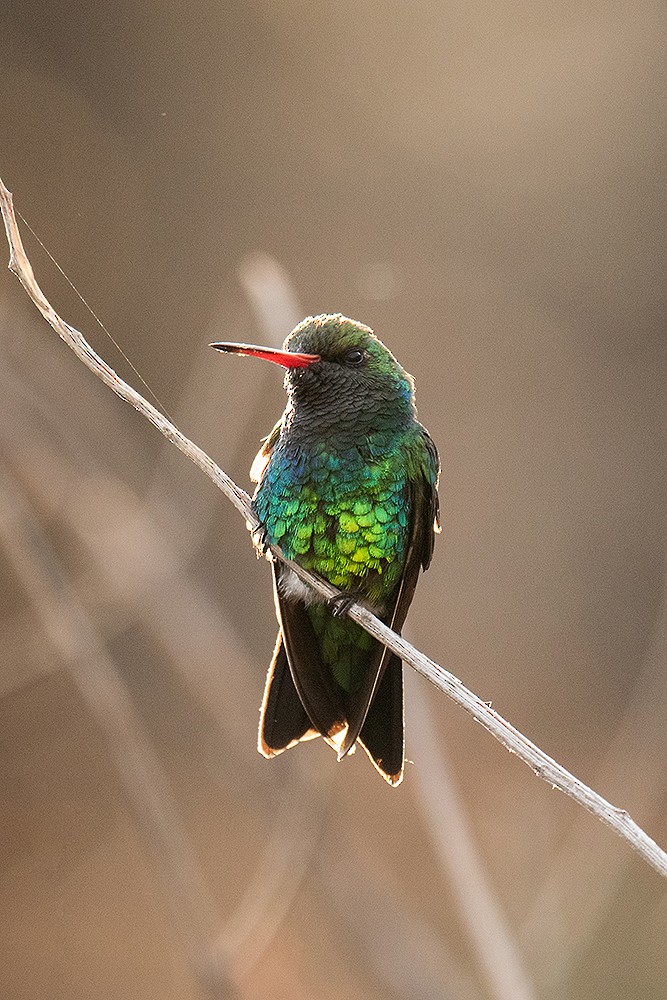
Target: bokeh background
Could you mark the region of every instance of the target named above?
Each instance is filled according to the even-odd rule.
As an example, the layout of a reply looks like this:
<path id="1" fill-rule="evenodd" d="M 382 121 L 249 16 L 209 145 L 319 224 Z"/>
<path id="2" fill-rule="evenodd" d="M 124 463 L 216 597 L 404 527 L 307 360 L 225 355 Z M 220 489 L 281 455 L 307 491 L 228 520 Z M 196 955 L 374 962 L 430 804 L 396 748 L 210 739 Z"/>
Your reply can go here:
<path id="1" fill-rule="evenodd" d="M 279 371 L 207 351 L 212 338 L 279 342 L 303 315 L 340 310 L 371 325 L 417 379 L 420 414 L 442 452 L 443 535 L 409 617 L 409 636 L 560 761 L 667 844 L 667 606 L 665 602 L 665 11 L 659 2 L 535 3 L 207 2 L 4 2 L 0 43 L 0 172 L 30 224 L 178 424 L 244 486 L 256 446 L 284 406 Z M 240 517 L 202 475 L 87 372 L 41 320 L 11 274 L 0 271 L 0 846 L 1 996 L 10 1000 L 198 1000 L 202 997 L 499 1000 L 659 1000 L 667 982 L 667 893 L 664 881 L 601 824 L 541 781 L 421 678 L 408 677 L 406 780 L 396 792 L 383 784 L 361 753 L 341 764 L 317 741 L 267 763 L 255 751 L 258 708 L 275 633 L 268 565 L 255 559 Z M 39 279 L 61 315 L 83 330 L 108 362 L 140 389 L 141 383 L 27 230 L 22 230 Z"/>

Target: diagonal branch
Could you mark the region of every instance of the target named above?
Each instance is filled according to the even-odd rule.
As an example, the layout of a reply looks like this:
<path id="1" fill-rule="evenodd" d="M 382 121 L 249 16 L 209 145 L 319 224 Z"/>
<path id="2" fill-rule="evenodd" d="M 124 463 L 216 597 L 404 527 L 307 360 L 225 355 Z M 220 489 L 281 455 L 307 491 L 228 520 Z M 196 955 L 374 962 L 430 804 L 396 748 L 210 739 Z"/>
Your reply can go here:
<path id="1" fill-rule="evenodd" d="M 510 751 L 517 754 L 539 777 L 568 795 L 627 840 L 653 868 L 667 878 L 667 853 L 635 823 L 626 811 L 611 804 L 560 765 L 461 683 L 459 679 L 409 644 L 363 607 L 355 604 L 349 610 L 349 616 L 462 707 Z M 204 451 L 182 434 L 178 428 L 119 376 L 98 356 L 79 331 L 69 325 L 57 314 L 40 289 L 24 249 L 14 213 L 11 194 L 0 180 L 0 204 L 10 249 L 9 267 L 17 276 L 31 299 L 47 321 L 84 364 L 121 398 L 127 401 L 206 474 L 244 516 L 250 530 L 261 527 L 251 507 L 249 496 L 222 471 Z M 326 599 L 339 593 L 323 580 L 285 559 L 278 547 L 271 547 L 271 556 L 285 563 L 305 582 Z"/>

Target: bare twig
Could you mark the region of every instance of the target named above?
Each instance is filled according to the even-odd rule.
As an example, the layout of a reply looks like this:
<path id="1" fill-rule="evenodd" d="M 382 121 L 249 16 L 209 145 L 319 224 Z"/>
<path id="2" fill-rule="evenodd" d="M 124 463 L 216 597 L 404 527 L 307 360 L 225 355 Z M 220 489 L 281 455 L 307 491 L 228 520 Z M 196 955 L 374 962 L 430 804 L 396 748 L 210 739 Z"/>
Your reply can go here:
<path id="1" fill-rule="evenodd" d="M 626 811 L 611 804 L 560 765 L 467 688 L 454 675 L 413 647 L 360 605 L 350 607 L 349 616 L 429 680 L 478 721 L 511 752 L 515 753 L 545 781 L 564 792 L 627 840 L 660 874 L 667 877 L 667 854 L 632 819 Z M 84 364 L 118 395 L 132 405 L 209 477 L 245 517 L 249 529 L 258 529 L 259 522 L 250 505 L 250 499 L 213 461 L 205 452 L 186 437 L 171 422 L 112 370 L 94 351 L 80 332 L 61 319 L 46 298 L 37 283 L 22 243 L 14 214 L 11 194 L 0 180 L 0 203 L 10 249 L 9 267 L 19 278 L 29 296 L 47 321 Z M 289 566 L 297 576 L 326 599 L 339 593 L 324 581 L 284 558 L 278 547 L 272 547 L 271 555 Z"/>

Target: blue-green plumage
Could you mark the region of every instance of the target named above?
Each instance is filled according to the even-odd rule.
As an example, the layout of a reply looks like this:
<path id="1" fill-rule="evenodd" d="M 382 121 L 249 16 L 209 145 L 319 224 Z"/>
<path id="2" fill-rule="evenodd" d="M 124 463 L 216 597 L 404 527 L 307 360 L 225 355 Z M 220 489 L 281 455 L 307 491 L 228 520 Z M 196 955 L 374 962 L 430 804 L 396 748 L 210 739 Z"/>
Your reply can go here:
<path id="1" fill-rule="evenodd" d="M 437 522 L 438 452 L 416 416 L 413 381 L 369 328 L 336 314 L 305 319 L 289 336 L 281 353 L 237 345 L 212 345 L 219 348 L 268 358 L 286 366 L 287 408 L 254 462 L 252 473 L 258 484 L 253 502 L 269 543 L 279 545 L 284 554 L 366 605 L 396 629 L 402 627 L 420 568 L 429 565 Z M 260 731 L 260 749 L 269 757 L 297 741 L 321 734 L 344 755 L 359 741 L 378 769 L 394 785 L 400 781 L 403 768 L 402 671 L 400 661 L 350 619 L 338 617 L 291 573 L 279 565 L 274 566 L 277 611 L 281 630 L 267 682 Z"/>

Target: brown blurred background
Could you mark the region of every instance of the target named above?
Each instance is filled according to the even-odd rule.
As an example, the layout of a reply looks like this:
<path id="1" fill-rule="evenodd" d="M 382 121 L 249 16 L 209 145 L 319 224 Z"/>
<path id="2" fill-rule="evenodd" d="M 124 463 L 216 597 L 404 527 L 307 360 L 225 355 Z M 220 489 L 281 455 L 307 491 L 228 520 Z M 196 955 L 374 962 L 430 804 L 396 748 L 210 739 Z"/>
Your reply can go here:
<path id="1" fill-rule="evenodd" d="M 207 351 L 210 339 L 279 340 L 302 314 L 340 310 L 371 325 L 417 379 L 420 413 L 442 452 L 443 536 L 409 618 L 409 636 L 554 756 L 667 844 L 667 605 L 665 595 L 665 67 L 663 6 L 655 3 L 346 3 L 21 3 L 4 0 L 0 44 L 0 172 L 21 211 L 177 422 L 245 488 L 250 460 L 284 404 L 279 373 Z M 406 781 L 392 792 L 359 754 L 343 764 L 316 742 L 267 763 L 255 751 L 257 713 L 275 632 L 268 567 L 256 561 L 240 517 L 197 471 L 87 372 L 35 313 L 13 276 L 0 271 L 0 802 L 0 997 L 14 1000 L 254 998 L 659 1000 L 667 991 L 667 895 L 664 882 L 607 829 L 547 786 L 419 677 L 408 684 Z M 27 231 L 23 232 L 39 279 L 56 307 L 134 385 L 142 385 Z M 460 855 L 442 859 L 461 840 L 451 778 L 501 923 L 485 920 Z"/>

